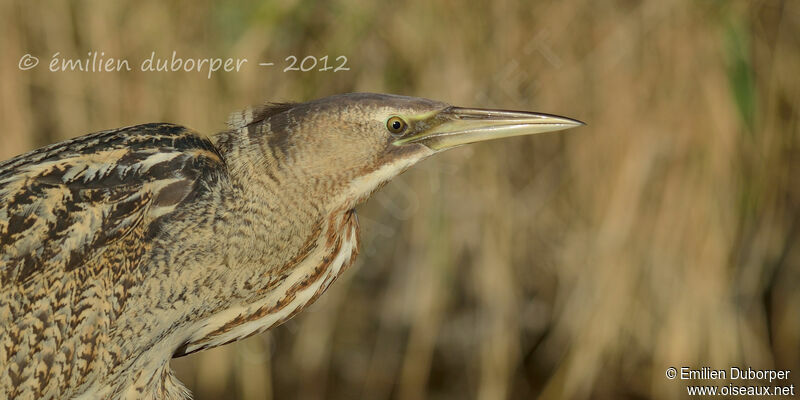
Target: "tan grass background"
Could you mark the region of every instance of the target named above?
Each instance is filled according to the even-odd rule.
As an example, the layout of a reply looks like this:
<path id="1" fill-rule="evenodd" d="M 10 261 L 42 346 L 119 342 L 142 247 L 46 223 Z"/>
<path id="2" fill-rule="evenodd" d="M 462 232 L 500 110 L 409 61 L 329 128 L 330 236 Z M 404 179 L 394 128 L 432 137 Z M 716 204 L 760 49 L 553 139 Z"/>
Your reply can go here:
<path id="1" fill-rule="evenodd" d="M 789 384 L 800 384 L 800 313 L 800 137 L 800 3 L 795 1 L 585 0 L 527 2 L 507 0 L 471 2 L 411 0 L 380 3 L 361 1 L 142 1 L 126 3 L 95 0 L 61 2 L 1 0 L 0 5 L 0 158 L 92 131 L 154 121 L 176 122 L 210 134 L 223 128 L 229 112 L 266 101 L 300 101 L 347 91 L 390 92 L 438 99 L 465 106 L 498 107 L 559 113 L 587 121 L 589 126 L 569 132 L 500 141 L 451 151 L 404 174 L 361 208 L 362 254 L 356 265 L 310 309 L 280 328 L 235 344 L 172 361 L 175 368 L 197 399 L 323 399 L 686 398 L 685 382 L 665 379 L 667 366 L 780 368 L 793 370 Z M 249 58 L 242 72 L 218 74 L 117 72 L 48 72 L 52 53 L 78 58 L 93 50 L 136 63 L 151 55 L 169 56 L 173 50 L 183 57 Z M 280 72 L 288 55 L 347 56 L 350 72 Z M 41 58 L 38 68 L 22 72 L 16 65 L 26 52 Z M 256 62 L 276 62 L 275 68 L 257 67 Z"/>

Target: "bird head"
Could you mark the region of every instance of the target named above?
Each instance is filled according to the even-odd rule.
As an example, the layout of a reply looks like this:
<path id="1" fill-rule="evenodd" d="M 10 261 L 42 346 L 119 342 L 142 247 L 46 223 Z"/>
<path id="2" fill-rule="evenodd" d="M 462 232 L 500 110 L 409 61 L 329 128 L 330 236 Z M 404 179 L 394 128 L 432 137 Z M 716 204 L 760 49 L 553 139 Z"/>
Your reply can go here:
<path id="1" fill-rule="evenodd" d="M 366 199 L 373 191 L 418 162 L 434 154 L 466 144 L 494 139 L 563 130 L 584 124 L 578 120 L 541 113 L 457 107 L 445 103 L 426 99 L 394 95 L 366 93 L 348 93 L 297 104 L 274 104 L 233 118 L 232 124 L 246 130 L 248 136 L 257 138 L 262 151 L 278 159 L 277 164 L 296 173 L 301 170 L 306 181 L 321 183 L 333 197 L 339 197 L 350 207 Z"/>

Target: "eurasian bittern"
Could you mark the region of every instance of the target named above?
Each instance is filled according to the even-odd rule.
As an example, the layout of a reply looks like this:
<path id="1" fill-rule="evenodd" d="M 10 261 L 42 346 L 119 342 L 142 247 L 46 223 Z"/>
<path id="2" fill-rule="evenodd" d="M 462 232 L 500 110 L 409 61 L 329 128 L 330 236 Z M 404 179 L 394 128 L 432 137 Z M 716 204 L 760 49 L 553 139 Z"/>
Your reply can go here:
<path id="1" fill-rule="evenodd" d="M 224 344 L 267 330 L 291 318 L 322 294 L 353 261 L 358 251 L 358 226 L 354 208 L 392 178 L 431 155 L 459 145 L 491 139 L 567 129 L 582 124 L 572 119 L 537 113 L 461 108 L 426 99 L 366 93 L 337 95 L 301 104 L 273 104 L 234 115 L 229 129 L 208 139 L 190 129 L 170 124 L 148 124 L 95 133 L 35 150 L 0 164 L 0 398 L 185 398 L 189 394 L 169 369 L 169 359 Z"/>

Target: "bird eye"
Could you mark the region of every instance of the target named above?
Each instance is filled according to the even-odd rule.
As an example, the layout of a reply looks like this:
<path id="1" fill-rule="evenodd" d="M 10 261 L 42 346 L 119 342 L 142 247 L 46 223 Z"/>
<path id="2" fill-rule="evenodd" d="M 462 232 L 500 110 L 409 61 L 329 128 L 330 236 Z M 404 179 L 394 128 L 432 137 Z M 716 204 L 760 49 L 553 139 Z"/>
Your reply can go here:
<path id="1" fill-rule="evenodd" d="M 387 128 L 391 133 L 396 135 L 402 133 L 406 130 L 407 126 L 406 122 L 399 117 L 395 116 L 388 119 L 387 124 Z"/>

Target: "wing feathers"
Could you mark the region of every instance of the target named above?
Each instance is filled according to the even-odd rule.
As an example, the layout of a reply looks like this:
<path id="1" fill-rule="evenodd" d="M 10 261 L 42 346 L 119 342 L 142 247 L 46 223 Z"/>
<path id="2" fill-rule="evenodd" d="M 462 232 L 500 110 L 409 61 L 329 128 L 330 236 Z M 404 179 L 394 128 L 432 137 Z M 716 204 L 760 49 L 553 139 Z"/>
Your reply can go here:
<path id="1" fill-rule="evenodd" d="M 224 170 L 224 162 L 210 141 L 185 128 L 168 124 L 148 124 L 92 134 L 43 148 L 4 162 L 0 164 L 0 286 L 15 282 L 21 283 L 48 269 L 73 270 L 82 266 L 101 253 L 105 247 L 123 237 L 143 221 L 169 213 L 199 189 L 198 181 Z"/>

